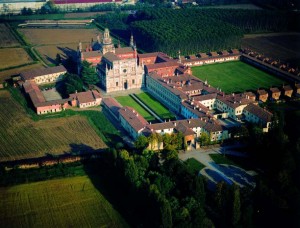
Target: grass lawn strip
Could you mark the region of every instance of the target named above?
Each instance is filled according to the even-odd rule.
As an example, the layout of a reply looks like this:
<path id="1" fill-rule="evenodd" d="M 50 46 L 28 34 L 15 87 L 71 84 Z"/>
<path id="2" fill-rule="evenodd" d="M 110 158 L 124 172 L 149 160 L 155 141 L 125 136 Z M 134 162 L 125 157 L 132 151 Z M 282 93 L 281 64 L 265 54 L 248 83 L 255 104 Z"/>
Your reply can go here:
<path id="1" fill-rule="evenodd" d="M 190 169 L 195 173 L 199 173 L 199 171 L 203 169 L 205 166 L 205 165 L 198 161 L 194 158 L 190 158 L 185 161 L 185 162 Z"/>
<path id="2" fill-rule="evenodd" d="M 217 154 L 210 154 L 209 156 L 211 157 L 216 164 L 224 164 L 238 166 L 239 168 L 239 165 L 238 165 L 229 159 L 224 156 L 225 155 Z"/>
<path id="3" fill-rule="evenodd" d="M 203 81 L 207 79 L 208 83 L 214 87 L 218 87 L 222 89 L 226 93 L 239 92 L 243 92 L 246 90 L 256 90 L 259 88 L 269 88 L 272 86 L 282 86 L 285 81 L 278 78 L 256 68 L 245 63 L 240 61 L 231 62 L 216 64 L 194 67 L 192 69 L 193 75 L 199 78 Z"/>
<path id="4" fill-rule="evenodd" d="M 156 119 L 155 118 L 141 106 L 132 98 L 129 96 L 119 96 L 121 97 L 116 97 L 116 100 L 123 106 L 128 106 L 133 108 L 148 121 L 152 121 Z"/>
<path id="5" fill-rule="evenodd" d="M 87 176 L 76 177 L 51 180 L 27 184 L 18 185 L 10 187 L 0 188 L 0 199 L 1 203 L 0 212 L 0 226 L 3 227 L 56 227 L 129 227 L 121 216 L 95 187 Z"/>
<path id="6" fill-rule="evenodd" d="M 157 114 L 157 115 L 163 119 L 170 119 L 174 118 L 174 115 L 167 110 L 163 105 L 149 94 L 147 93 L 141 93 L 135 95 L 142 101 Z"/>

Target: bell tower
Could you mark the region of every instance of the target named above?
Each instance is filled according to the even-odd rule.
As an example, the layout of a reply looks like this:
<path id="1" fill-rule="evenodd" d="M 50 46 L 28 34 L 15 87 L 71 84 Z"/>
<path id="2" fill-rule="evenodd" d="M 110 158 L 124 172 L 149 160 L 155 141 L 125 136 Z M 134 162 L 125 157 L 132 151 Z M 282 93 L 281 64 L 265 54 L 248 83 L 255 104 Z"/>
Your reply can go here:
<path id="1" fill-rule="evenodd" d="M 115 53 L 115 48 L 113 42 L 112 44 L 112 40 L 110 36 L 109 30 L 106 28 L 105 28 L 103 36 L 102 46 L 102 50 L 103 54 L 108 53 L 106 52 L 111 52 Z"/>

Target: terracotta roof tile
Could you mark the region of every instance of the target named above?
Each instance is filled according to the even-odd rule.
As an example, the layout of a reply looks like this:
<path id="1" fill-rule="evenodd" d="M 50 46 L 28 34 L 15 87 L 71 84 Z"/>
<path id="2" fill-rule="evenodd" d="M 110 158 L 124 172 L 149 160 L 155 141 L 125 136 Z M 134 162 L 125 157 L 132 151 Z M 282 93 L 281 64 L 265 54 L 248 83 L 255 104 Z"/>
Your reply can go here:
<path id="1" fill-rule="evenodd" d="M 62 74 L 67 72 L 66 68 L 64 66 L 60 65 L 60 66 L 45 68 L 35 69 L 28 71 L 23 72 L 20 74 L 22 79 L 27 80 L 34 79 L 36 77 L 45 75 L 50 74 L 56 73 L 60 73 Z"/>
<path id="2" fill-rule="evenodd" d="M 131 126 L 138 132 L 139 131 L 146 127 L 146 126 L 148 123 L 141 115 L 132 108 L 127 106 L 126 106 L 119 109 L 119 113 L 129 124 Z"/>
<path id="3" fill-rule="evenodd" d="M 249 112 L 256 116 L 260 119 L 266 123 L 266 122 L 270 122 L 272 118 L 273 114 L 262 108 L 257 105 L 253 104 L 249 104 L 248 106 L 244 108 L 244 110 Z"/>

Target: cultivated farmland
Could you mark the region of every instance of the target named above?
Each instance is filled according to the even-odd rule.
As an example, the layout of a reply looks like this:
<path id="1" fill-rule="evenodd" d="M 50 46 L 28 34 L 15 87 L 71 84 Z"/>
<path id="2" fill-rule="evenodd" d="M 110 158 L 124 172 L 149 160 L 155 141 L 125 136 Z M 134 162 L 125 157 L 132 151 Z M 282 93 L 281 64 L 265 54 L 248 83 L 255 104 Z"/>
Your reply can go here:
<path id="1" fill-rule="evenodd" d="M 155 118 L 141 106 L 131 97 L 129 96 L 120 96 L 115 98 L 122 106 L 128 106 L 133 108 L 148 121 L 152 121 L 156 119 Z"/>
<path id="2" fill-rule="evenodd" d="M 37 29 L 27 28 L 23 28 L 18 30 L 20 32 L 25 36 L 26 41 L 32 44 L 33 45 L 49 45 L 53 44 L 58 45 L 76 43 L 77 45 L 79 41 L 84 42 L 90 42 L 92 38 L 96 41 L 96 35 L 100 33 L 98 30 L 94 29 Z"/>
<path id="3" fill-rule="evenodd" d="M 33 61 L 32 60 L 31 58 L 23 48 L 6 48 L 4 49 L 0 49 L 0 69 L 2 69 L 29 63 Z"/>
<path id="4" fill-rule="evenodd" d="M 157 115 L 163 119 L 173 119 L 174 117 L 174 115 L 169 112 L 163 105 L 149 94 L 147 93 L 141 93 L 135 95 L 142 101 L 157 114 Z"/>
<path id="5" fill-rule="evenodd" d="M 207 80 L 210 85 L 217 88 L 218 87 L 226 93 L 239 92 L 243 92 L 246 90 L 256 90 L 259 88 L 269 88 L 272 86 L 282 86 L 284 81 L 276 77 L 264 72 L 241 61 L 232 62 L 194 67 L 192 69 L 193 74 L 202 80 Z"/>
<path id="6" fill-rule="evenodd" d="M 242 48 L 249 48 L 268 57 L 295 65 L 300 67 L 300 47 L 299 43 L 300 37 L 299 33 L 292 33 L 282 34 L 278 33 L 274 34 L 256 34 L 246 35 L 242 40 Z"/>
<path id="7" fill-rule="evenodd" d="M 38 68 L 42 68 L 44 67 L 40 64 L 39 63 L 35 64 L 32 64 L 21 67 L 10 69 L 2 71 L 0 71 L 0 83 L 2 83 L 6 80 L 8 79 L 13 75 L 17 75 L 21 73 L 23 71 L 32 70 L 30 69 Z"/>
<path id="8" fill-rule="evenodd" d="M 95 41 L 98 34 L 101 36 L 100 31 L 93 29 L 51 29 L 23 28 L 18 30 L 25 38 L 26 42 L 33 45 L 40 54 L 44 61 L 48 64 L 55 64 L 55 58 L 58 53 L 64 58 L 71 56 L 76 57 L 78 44 L 81 40 L 83 50 L 84 49 L 90 46 L 91 40 Z"/>
<path id="9" fill-rule="evenodd" d="M 5 24 L 1 23 L 0 26 L 0 41 L 1 47 L 11 47 L 20 45 L 18 41 L 15 38 L 8 27 Z"/>
<path id="10" fill-rule="evenodd" d="M 110 227 L 114 228 L 121 227 L 129 227 L 121 216 L 95 187 L 87 176 L 75 177 L 19 185 L 11 187 L 0 188 L 0 199 L 1 203 L 0 212 L 0 226 L 3 227 Z"/>
<path id="11" fill-rule="evenodd" d="M 61 154 L 65 152 L 79 152 L 84 148 L 83 152 L 94 149 L 99 149 L 107 147 L 100 137 L 92 127 L 86 117 L 77 115 L 63 118 L 49 119 L 40 120 L 35 122 L 30 118 L 23 108 L 17 101 L 13 99 L 8 91 L 2 90 L 0 93 L 0 127 L 0 161 L 19 159 L 44 156 L 47 154 Z"/>

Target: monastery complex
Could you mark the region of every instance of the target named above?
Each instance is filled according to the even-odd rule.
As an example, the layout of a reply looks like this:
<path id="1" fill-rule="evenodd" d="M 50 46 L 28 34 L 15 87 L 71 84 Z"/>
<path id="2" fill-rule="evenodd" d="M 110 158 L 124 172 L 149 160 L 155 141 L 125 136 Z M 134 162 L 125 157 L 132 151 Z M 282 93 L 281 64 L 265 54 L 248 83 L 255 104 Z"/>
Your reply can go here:
<path id="1" fill-rule="evenodd" d="M 100 87 L 108 94 L 113 92 L 141 88 L 145 90 L 158 100 L 177 116 L 178 120 L 152 124 L 147 122 L 137 111 L 130 107 L 123 107 L 113 98 L 101 98 L 99 91 L 91 90 L 86 92 L 73 94 L 67 99 L 46 101 L 37 85 L 61 80 L 63 75 L 67 70 L 62 66 L 21 73 L 21 77 L 24 82 L 23 86 L 35 107 L 38 114 L 61 111 L 70 106 L 75 106 L 82 108 L 98 105 L 102 102 L 103 106 L 109 111 L 134 140 L 141 135 L 149 135 L 153 133 L 166 134 L 181 132 L 184 136 L 188 148 L 192 146 L 197 148 L 199 146 L 196 139 L 204 132 L 208 134 L 211 141 L 219 141 L 229 138 L 230 134 L 227 128 L 220 120 L 229 118 L 240 123 L 244 121 L 259 124 L 265 133 L 269 131 L 273 114 L 257 105 L 259 101 L 264 102 L 269 98 L 277 100 L 282 93 L 278 88 L 273 88 L 269 93 L 264 90 L 258 90 L 256 94 L 249 92 L 234 94 L 225 94 L 221 89 L 212 87 L 207 81 L 203 81 L 192 75 L 191 66 L 238 60 L 243 56 L 238 50 L 224 51 L 219 53 L 213 52 L 209 55 L 201 53 L 197 56 L 186 58 L 179 57 L 174 59 L 161 52 L 138 54 L 132 35 L 129 47 L 115 47 L 108 29 L 105 29 L 102 39 L 99 34 L 96 41 L 84 49 L 80 42 L 78 48 L 78 64 L 79 70 L 82 61 L 88 61 L 94 66 L 100 80 Z M 287 85 L 282 92 L 284 96 L 291 96 L 293 89 Z M 296 93 L 299 93 L 300 86 L 298 85 Z M 157 143 L 156 148 L 163 147 Z"/>

